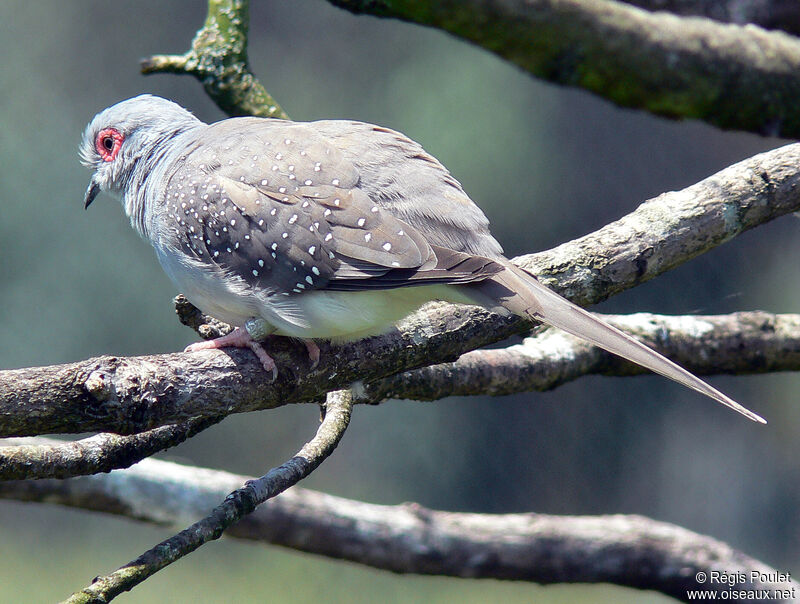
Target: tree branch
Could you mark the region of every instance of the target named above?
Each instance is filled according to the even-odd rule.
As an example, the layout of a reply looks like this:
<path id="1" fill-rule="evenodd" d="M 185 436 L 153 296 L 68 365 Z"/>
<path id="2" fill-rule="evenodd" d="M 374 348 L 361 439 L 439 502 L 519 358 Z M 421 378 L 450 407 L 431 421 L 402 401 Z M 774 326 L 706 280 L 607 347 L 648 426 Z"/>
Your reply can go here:
<path id="1" fill-rule="evenodd" d="M 322 346 L 322 360 L 316 369 L 309 370 L 307 355 L 291 341 L 271 341 L 271 353 L 278 359 L 281 372 L 274 384 L 264 379 L 263 369 L 248 351 L 226 350 L 126 358 L 104 357 L 65 365 L 0 372 L 0 436 L 106 431 L 136 433 L 202 416 L 237 413 L 295 403 L 319 401 L 329 390 L 345 388 L 357 380 L 367 383 L 407 370 L 457 359 L 461 354 L 504 339 L 531 326 L 520 318 L 502 318 L 480 308 L 431 304 L 384 335 L 352 343 Z M 581 305 L 589 305 L 645 281 L 756 226 L 787 213 L 800 210 L 799 184 L 800 143 L 752 157 L 682 191 L 662 194 L 621 219 L 593 233 L 549 251 L 519 258 L 519 263 L 539 275 L 544 283 Z"/>
<path id="2" fill-rule="evenodd" d="M 545 329 L 521 343 L 504 349 L 479 350 L 466 353 L 454 362 L 429 366 L 387 377 L 358 388 L 356 403 L 376 404 L 390 398 L 431 401 L 451 396 L 482 395 L 496 396 L 522 392 L 550 390 L 585 375 L 596 374 L 620 376 L 647 374 L 646 370 L 558 330 Z M 719 316 L 667 316 L 642 313 L 628 316 L 603 316 L 607 321 L 635 336 L 696 374 L 707 375 L 723 373 L 740 374 L 800 370 L 800 315 L 778 315 L 755 311 Z M 0 479 L 64 478 L 101 472 L 127 467 L 156 452 L 175 445 L 220 420 L 220 416 L 157 429 L 127 437 L 103 434 L 75 442 L 54 441 L 56 445 L 45 447 L 28 445 L 0 447 Z"/>
<path id="3" fill-rule="evenodd" d="M 114 469 L 126 468 L 155 453 L 177 445 L 224 419 L 224 415 L 196 418 L 180 424 L 165 426 L 130 436 L 122 436 L 104 433 L 74 442 L 54 441 L 51 445 L 25 445 L 0 447 L 0 481 L 16 479 L 67 478 L 75 476 L 109 472 Z"/>
<path id="4" fill-rule="evenodd" d="M 796 581 L 769 581 L 778 571 L 714 539 L 669 524 L 638 516 L 563 517 L 538 514 L 468 514 L 430 510 L 415 504 L 384 506 L 354 501 L 295 487 L 264 505 L 225 532 L 228 536 L 281 545 L 302 551 L 350 561 L 393 572 L 528 581 L 544 584 L 602 582 L 643 589 L 653 589 L 685 601 L 689 589 L 729 590 L 734 589 L 798 589 Z M 41 501 L 116 514 L 155 524 L 185 523 L 187 517 L 199 517 L 247 477 L 222 472 L 188 467 L 149 459 L 123 472 L 63 481 L 23 481 L 0 484 L 0 497 L 28 501 Z M 698 584 L 695 579 L 697 572 L 745 573 L 745 580 L 734 586 L 718 583 Z M 175 491 L 181 493 L 180 504 L 176 503 Z M 34 442 L 52 442 L 38 437 Z M 751 572 L 763 574 L 752 578 Z"/>
<path id="5" fill-rule="evenodd" d="M 652 13 L 621 2 L 604 0 L 328 0 L 333 4 L 353 12 L 395 18 L 441 29 L 484 48 L 544 80 L 586 89 L 621 106 L 639 108 L 666 117 L 700 119 L 719 127 L 790 138 L 800 137 L 800 114 L 795 110 L 800 93 L 800 41 L 781 32 L 768 32 L 753 26 L 744 27 L 662 13 Z"/>
<path id="6" fill-rule="evenodd" d="M 626 376 L 651 373 L 645 369 L 559 330 L 547 328 L 520 344 L 501 349 L 477 350 L 466 353 L 454 362 L 429 366 L 398 374 L 364 385 L 356 402 L 379 402 L 390 398 L 410 400 L 431 401 L 451 396 L 486 395 L 496 396 L 533 391 L 548 391 L 586 375 Z M 668 316 L 643 313 L 627 316 L 602 315 L 605 320 L 635 337 L 697 375 L 758 373 L 800 370 L 800 314 L 778 315 L 755 311 L 719 316 Z"/>
<path id="7" fill-rule="evenodd" d="M 249 21 L 249 4 L 247 0 L 209 0 L 206 21 L 193 40 L 191 49 L 183 55 L 156 55 L 140 61 L 142 74 L 165 73 L 192 75 L 201 81 L 207 93 L 221 109 L 230 115 L 251 115 L 287 119 L 287 115 L 251 72 L 247 56 L 247 41 Z"/>
<path id="8" fill-rule="evenodd" d="M 538 275 L 539 279 L 562 295 L 583 306 L 592 305 L 649 280 L 732 239 L 741 233 L 785 214 L 795 212 L 800 204 L 800 144 L 790 144 L 752 157 L 732 165 L 701 181 L 680 191 L 666 192 L 644 203 L 633 212 L 583 237 L 564 243 L 550 250 L 518 258 L 519 264 Z"/>
<path id="9" fill-rule="evenodd" d="M 108 602 L 124 591 L 128 591 L 160 570 L 195 550 L 204 544 L 221 536 L 222 532 L 256 509 L 258 505 L 284 491 L 304 478 L 320 465 L 335 449 L 348 426 L 352 408 L 352 395 L 348 390 L 329 393 L 324 409 L 324 418 L 313 439 L 306 443 L 292 459 L 273 469 L 260 478 L 246 481 L 245 486 L 230 493 L 209 515 L 167 540 L 162 542 L 110 575 L 96 578 L 91 584 L 65 601 L 71 603 Z"/>
<path id="10" fill-rule="evenodd" d="M 623 0 L 627 3 L 652 11 L 665 11 L 684 16 L 698 16 L 740 25 L 753 24 L 768 29 L 778 29 L 794 34 L 800 33 L 800 4 L 795 0 Z"/>

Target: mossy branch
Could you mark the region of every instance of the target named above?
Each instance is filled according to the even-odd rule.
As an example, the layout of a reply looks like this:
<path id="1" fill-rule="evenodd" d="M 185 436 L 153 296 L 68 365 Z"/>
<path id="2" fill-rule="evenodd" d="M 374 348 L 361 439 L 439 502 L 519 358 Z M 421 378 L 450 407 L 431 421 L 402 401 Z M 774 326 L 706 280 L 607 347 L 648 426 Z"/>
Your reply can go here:
<path id="1" fill-rule="evenodd" d="M 207 93 L 223 111 L 232 116 L 252 115 L 266 117 L 288 119 L 287 115 L 250 70 L 247 52 L 249 9 L 247 0 L 209 0 L 207 17 L 203 26 L 197 33 L 188 52 L 182 55 L 156 55 L 142 60 L 141 69 L 143 74 L 166 73 L 193 75 L 201 81 Z"/>
<path id="2" fill-rule="evenodd" d="M 331 0 L 332 4 L 356 13 L 395 18 L 442 30 L 487 49 L 541 79 L 560 84 L 582 88 L 622 106 L 642 109 L 664 117 L 699 119 L 719 127 L 790 138 L 800 137 L 800 40 L 781 32 L 769 32 L 758 27 L 726 24 L 702 18 L 680 17 L 664 12 L 654 13 L 611 0 Z"/>

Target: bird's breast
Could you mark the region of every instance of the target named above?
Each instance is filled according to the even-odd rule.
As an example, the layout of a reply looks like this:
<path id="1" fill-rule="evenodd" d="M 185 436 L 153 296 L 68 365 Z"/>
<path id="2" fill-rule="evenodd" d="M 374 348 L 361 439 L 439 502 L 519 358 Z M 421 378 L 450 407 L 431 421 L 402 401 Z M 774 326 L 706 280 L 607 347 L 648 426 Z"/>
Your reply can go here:
<path id="1" fill-rule="evenodd" d="M 235 326 L 241 326 L 250 318 L 260 316 L 258 301 L 243 280 L 235 275 L 223 274 L 218 267 L 198 261 L 187 255 L 156 245 L 155 249 L 160 263 L 165 272 L 181 293 L 185 295 L 190 302 L 208 315 Z"/>

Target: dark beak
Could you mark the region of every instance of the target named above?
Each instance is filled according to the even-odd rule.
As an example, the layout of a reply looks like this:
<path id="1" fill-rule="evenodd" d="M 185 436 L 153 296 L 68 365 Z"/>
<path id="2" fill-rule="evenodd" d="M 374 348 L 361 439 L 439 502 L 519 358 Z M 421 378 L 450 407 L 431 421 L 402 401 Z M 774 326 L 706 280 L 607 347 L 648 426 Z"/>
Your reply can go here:
<path id="1" fill-rule="evenodd" d="M 93 202 L 95 198 L 100 192 L 100 186 L 92 179 L 87 189 L 85 194 L 84 205 L 84 209 L 88 209 L 89 205 Z"/>

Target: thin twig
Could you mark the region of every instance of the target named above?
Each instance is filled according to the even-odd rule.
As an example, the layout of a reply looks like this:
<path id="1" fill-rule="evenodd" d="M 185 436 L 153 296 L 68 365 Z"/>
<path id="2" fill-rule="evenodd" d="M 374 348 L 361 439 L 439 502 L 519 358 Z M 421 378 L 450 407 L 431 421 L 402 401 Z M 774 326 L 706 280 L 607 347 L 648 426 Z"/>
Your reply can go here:
<path id="1" fill-rule="evenodd" d="M 121 593 L 129 590 L 165 567 L 197 549 L 204 544 L 220 537 L 223 531 L 256 509 L 258 505 L 284 491 L 308 475 L 330 455 L 338 444 L 348 426 L 352 408 L 352 395 L 348 390 L 329 393 L 327 398 L 324 418 L 314 438 L 304 445 L 295 456 L 258 479 L 247 481 L 245 486 L 234 491 L 206 517 L 149 550 L 134 560 L 109 575 L 96 578 L 91 585 L 72 595 L 66 602 L 73 603 L 108 602 Z"/>
<path id="2" fill-rule="evenodd" d="M 104 433 L 73 442 L 56 441 L 48 445 L 21 445 L 0 447 L 0 480 L 56 478 L 62 479 L 82 475 L 94 474 L 128 467 L 155 453 L 177 445 L 221 421 L 225 415 L 193 419 L 179 424 L 165 426 L 130 436 L 122 436 Z"/>

